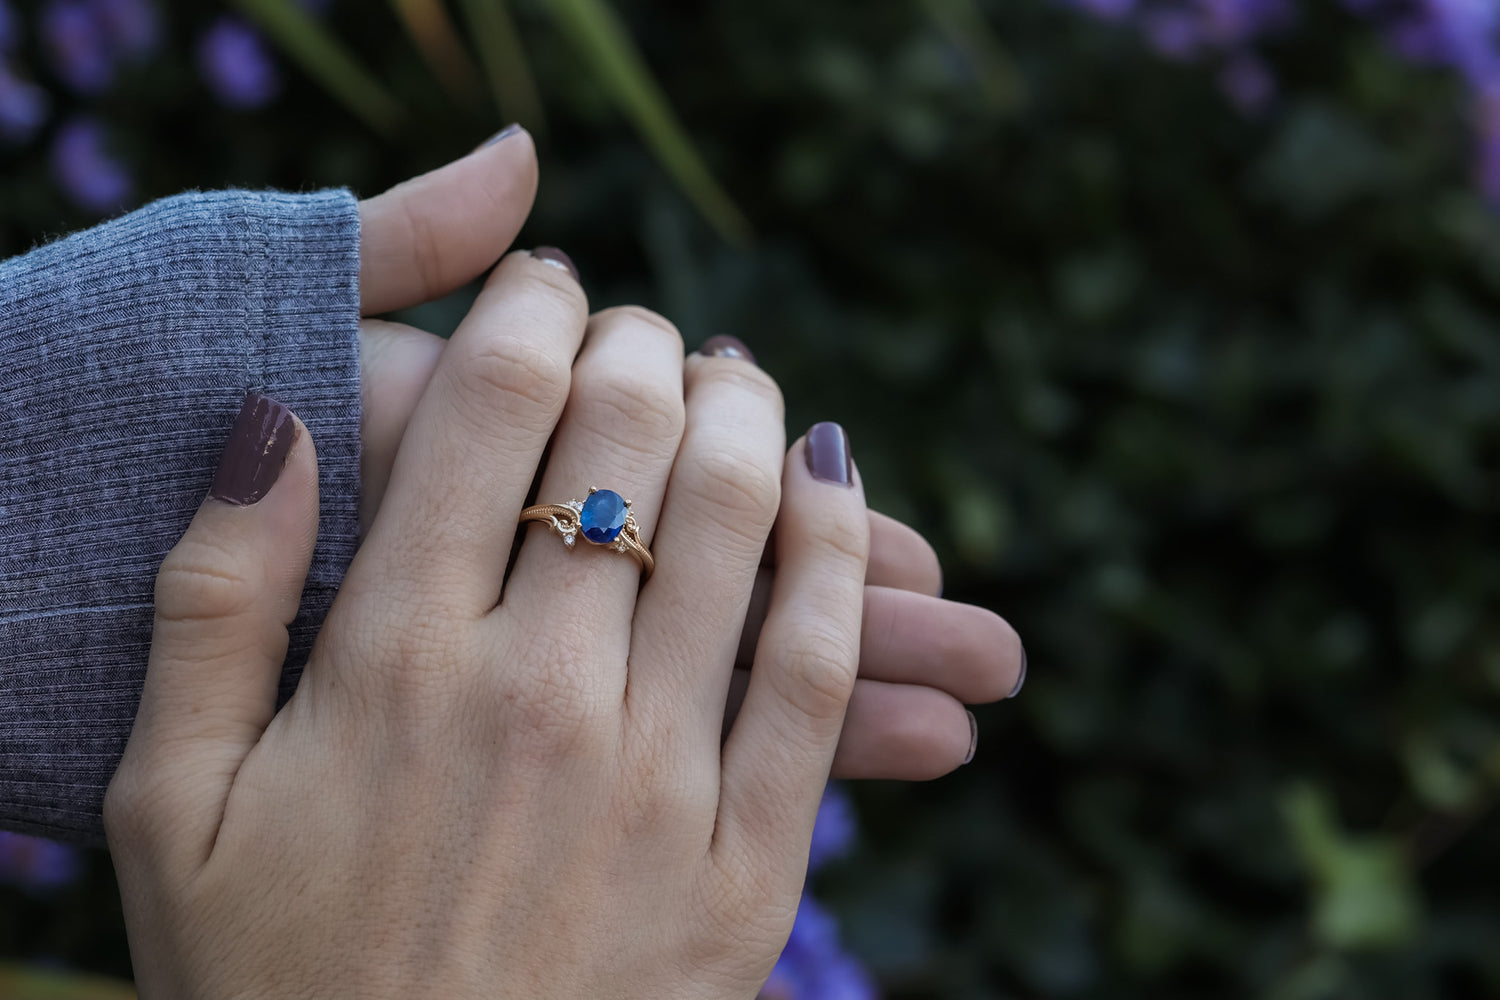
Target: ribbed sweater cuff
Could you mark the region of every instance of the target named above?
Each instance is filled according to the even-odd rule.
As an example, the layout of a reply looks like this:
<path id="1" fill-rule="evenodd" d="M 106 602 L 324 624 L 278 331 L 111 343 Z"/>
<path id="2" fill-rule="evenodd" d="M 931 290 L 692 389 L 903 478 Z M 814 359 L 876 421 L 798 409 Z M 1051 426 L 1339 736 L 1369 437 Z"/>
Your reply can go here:
<path id="1" fill-rule="evenodd" d="M 289 694 L 356 546 L 360 481 L 359 218 L 354 198 L 343 190 L 304 195 L 233 191 L 177 196 L 0 264 L 0 634 L 0 827 L 72 840 L 101 841 L 101 801 L 132 725 L 149 650 L 154 576 L 162 558 L 181 535 L 206 493 L 244 392 L 258 389 L 288 404 L 307 425 L 318 452 L 321 502 L 320 534 L 282 682 Z"/>

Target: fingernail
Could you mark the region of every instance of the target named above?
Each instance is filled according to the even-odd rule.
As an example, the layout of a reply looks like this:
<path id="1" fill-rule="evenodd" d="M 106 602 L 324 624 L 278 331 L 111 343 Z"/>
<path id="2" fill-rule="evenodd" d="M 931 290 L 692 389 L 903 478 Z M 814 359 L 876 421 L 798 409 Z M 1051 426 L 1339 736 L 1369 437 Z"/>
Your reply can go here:
<path id="1" fill-rule="evenodd" d="M 558 248 L 545 246 L 536 248 L 531 251 L 533 257 L 555 267 L 565 270 L 572 275 L 575 280 L 581 284 L 581 275 L 568 254 Z"/>
<path id="2" fill-rule="evenodd" d="M 745 344 L 737 338 L 724 334 L 709 337 L 698 349 L 698 353 L 705 356 L 743 359 L 754 364 L 756 359 L 753 354 Z"/>
<path id="3" fill-rule="evenodd" d="M 485 142 L 482 148 L 487 148 L 521 132 L 523 127 L 517 123 L 512 123 L 497 133 Z"/>
<path id="4" fill-rule="evenodd" d="M 832 422 L 823 422 L 812 427 L 808 432 L 805 451 L 807 465 L 812 477 L 825 482 L 847 486 L 852 483 L 852 462 L 847 434 L 841 426 Z"/>
<path id="5" fill-rule="evenodd" d="M 246 395 L 240 412 L 232 428 L 210 491 L 210 497 L 235 505 L 249 506 L 264 498 L 279 478 L 297 435 L 297 426 L 290 410 L 275 400 L 256 392 L 251 392 Z"/>
<path id="6" fill-rule="evenodd" d="M 1025 683 L 1027 675 L 1027 656 L 1025 648 L 1023 643 L 1022 648 L 1022 662 L 1020 675 L 1011 693 L 1007 696 L 1007 700 L 1017 697 L 1021 691 Z"/>
<path id="7" fill-rule="evenodd" d="M 966 755 L 962 763 L 965 765 L 969 764 L 974 759 L 977 748 L 978 732 L 978 728 L 977 719 L 973 712 L 966 710 L 966 714 L 968 718 L 970 731 L 969 747 Z"/>

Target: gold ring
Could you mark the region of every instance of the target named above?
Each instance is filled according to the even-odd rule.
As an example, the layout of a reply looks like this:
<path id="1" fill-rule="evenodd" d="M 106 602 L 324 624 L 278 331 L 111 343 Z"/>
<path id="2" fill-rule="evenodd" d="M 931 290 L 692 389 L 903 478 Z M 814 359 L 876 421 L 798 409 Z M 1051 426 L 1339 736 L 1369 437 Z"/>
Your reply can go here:
<path id="1" fill-rule="evenodd" d="M 654 569 L 654 558 L 639 538 L 639 528 L 631 509 L 631 502 L 622 498 L 617 492 L 590 487 L 585 500 L 572 499 L 562 504 L 535 505 L 522 510 L 519 522 L 545 522 L 550 524 L 571 550 L 580 536 L 591 545 L 608 548 L 634 557 L 640 565 L 644 577 L 649 578 Z"/>

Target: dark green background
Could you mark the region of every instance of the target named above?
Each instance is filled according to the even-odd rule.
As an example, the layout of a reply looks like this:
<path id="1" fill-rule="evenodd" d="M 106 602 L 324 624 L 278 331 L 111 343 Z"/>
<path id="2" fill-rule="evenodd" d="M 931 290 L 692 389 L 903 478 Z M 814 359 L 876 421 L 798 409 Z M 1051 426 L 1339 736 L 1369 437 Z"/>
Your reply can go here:
<path id="1" fill-rule="evenodd" d="M 820 418 L 845 422 L 875 505 L 921 526 L 944 555 L 950 596 L 998 609 L 1026 636 L 1032 675 L 1018 702 L 980 709 L 979 758 L 957 775 L 927 786 L 861 786 L 862 848 L 819 883 L 845 920 L 847 938 L 896 997 L 1465 998 L 1500 994 L 1500 826 L 1492 809 L 1500 782 L 1500 565 L 1494 557 L 1500 417 L 1500 227 L 1470 186 L 1471 140 L 1462 89 L 1440 74 L 1396 62 L 1371 30 L 1325 3 L 1300 4 L 1300 25 L 1264 48 L 1284 88 L 1279 105 L 1258 119 L 1238 116 L 1216 90 L 1212 68 L 1163 64 L 1126 32 L 1092 23 L 1046 0 L 995 0 L 983 6 L 1024 87 L 987 90 L 919 4 L 844 0 L 622 0 L 617 4 L 701 150 L 757 231 L 749 249 L 729 249 L 698 219 L 534 2 L 516 5 L 548 110 L 539 204 L 521 242 L 557 244 L 575 255 L 597 305 L 642 301 L 678 320 L 691 344 L 720 331 L 743 337 L 786 389 L 793 433 Z M 503 122 L 445 99 L 382 4 L 339 3 L 331 22 L 415 113 L 393 142 L 373 136 L 293 71 L 279 103 L 253 115 L 216 109 L 193 76 L 189 40 L 212 11 L 174 3 L 170 52 L 91 107 L 117 127 L 117 148 L 140 175 L 142 198 L 196 186 L 349 184 L 364 195 L 465 151 Z M 87 885 L 46 906 L 0 896 L 0 953 L 55 955 L 74 965 L 119 973 L 127 968 L 103 859 Z M 9 252 L 86 222 L 51 191 L 42 148 L 5 154 L 0 243 Z M 453 323 L 453 306 L 420 314 L 434 328 Z"/>

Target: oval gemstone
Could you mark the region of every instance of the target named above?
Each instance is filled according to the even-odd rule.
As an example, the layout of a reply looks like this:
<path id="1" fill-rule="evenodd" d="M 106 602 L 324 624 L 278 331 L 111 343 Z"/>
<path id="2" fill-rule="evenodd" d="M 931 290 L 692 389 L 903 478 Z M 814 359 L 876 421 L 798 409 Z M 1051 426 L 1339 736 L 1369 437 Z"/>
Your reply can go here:
<path id="1" fill-rule="evenodd" d="M 586 539 L 596 544 L 607 544 L 615 540 L 625 526 L 627 510 L 624 500 L 619 494 L 608 490 L 599 490 L 590 495 L 584 502 L 580 516 L 580 527 Z"/>

